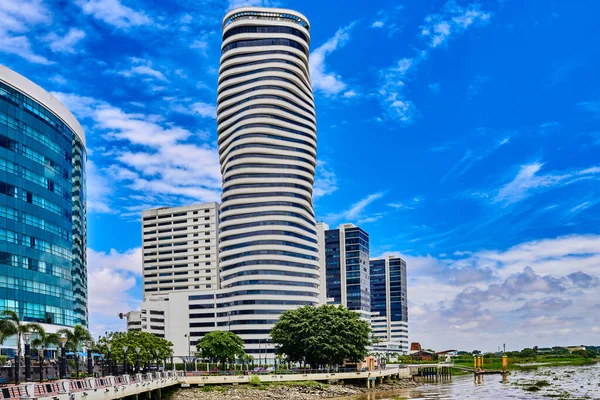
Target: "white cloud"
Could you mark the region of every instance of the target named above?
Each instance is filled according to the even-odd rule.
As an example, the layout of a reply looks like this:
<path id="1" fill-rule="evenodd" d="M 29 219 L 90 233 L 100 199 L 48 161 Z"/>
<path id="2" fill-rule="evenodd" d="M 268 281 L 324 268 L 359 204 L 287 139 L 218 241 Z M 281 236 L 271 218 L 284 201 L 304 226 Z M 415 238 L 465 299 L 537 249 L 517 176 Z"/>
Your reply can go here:
<path id="1" fill-rule="evenodd" d="M 382 21 L 374 21 L 371 26 L 373 28 L 381 28 L 386 24 Z"/>
<path id="2" fill-rule="evenodd" d="M 528 197 L 536 191 L 545 190 L 568 185 L 584 180 L 593 179 L 597 179 L 600 174 L 600 167 L 595 167 L 579 170 L 575 170 L 564 172 L 540 174 L 543 164 L 538 162 L 530 164 L 522 165 L 514 179 L 501 187 L 493 197 L 494 202 L 508 205 L 524 199 Z"/>
<path id="3" fill-rule="evenodd" d="M 327 222 L 332 224 L 338 221 L 344 222 L 354 222 L 358 220 L 372 222 L 377 219 L 370 219 L 378 216 L 378 214 L 370 215 L 364 215 L 365 209 L 372 203 L 383 196 L 384 192 L 379 192 L 371 194 L 355 203 L 348 209 L 336 214 L 329 214 L 324 218 Z"/>
<path id="4" fill-rule="evenodd" d="M 471 4 L 465 7 L 460 6 L 453 0 L 446 3 L 441 13 L 428 15 L 425 19 L 425 23 L 421 28 L 421 35 L 429 39 L 429 46 L 433 48 L 437 47 L 445 43 L 449 39 L 451 35 L 455 35 L 463 32 L 472 25 L 484 25 L 490 21 L 491 14 L 481 10 L 479 4 Z"/>
<path id="5" fill-rule="evenodd" d="M 124 70 L 116 71 L 117 74 L 127 77 L 139 76 L 153 78 L 164 82 L 168 82 L 168 80 L 163 73 L 157 70 L 152 67 L 152 63 L 148 60 L 137 58 L 131 58 L 130 60 L 132 64 L 130 68 Z"/>
<path id="6" fill-rule="evenodd" d="M 67 84 L 68 82 L 62 75 L 56 74 L 49 78 L 50 81 L 62 86 Z"/>
<path id="7" fill-rule="evenodd" d="M 390 118 L 406 124 L 412 123 L 418 114 L 417 110 L 412 101 L 408 100 L 404 92 L 404 88 L 409 70 L 415 66 L 421 60 L 410 58 L 402 58 L 392 67 L 380 71 L 380 80 L 383 82 L 379 90 L 380 99 L 386 110 L 387 116 Z"/>
<path id="8" fill-rule="evenodd" d="M 73 54 L 77 52 L 75 46 L 87 35 L 84 31 L 75 28 L 71 28 L 65 36 L 60 36 L 53 32 L 48 35 L 43 39 L 49 42 L 50 49 L 54 52 L 64 53 L 68 53 Z"/>
<path id="9" fill-rule="evenodd" d="M 317 160 L 317 164 L 315 182 L 313 186 L 313 198 L 318 198 L 330 194 L 334 192 L 338 189 L 336 176 L 333 170 L 329 168 L 328 164 L 324 161 Z"/>
<path id="10" fill-rule="evenodd" d="M 130 113 L 104 102 L 87 97 L 61 93 L 53 93 L 84 122 L 88 122 L 88 130 L 106 139 L 111 147 L 110 159 L 118 166 L 106 167 L 100 171 L 92 169 L 91 187 L 92 193 L 92 207 L 98 212 L 109 212 L 110 208 L 116 206 L 109 201 L 116 197 L 112 192 L 108 196 L 105 191 L 115 189 L 109 184 L 118 181 L 131 190 L 157 196 L 156 201 L 163 201 L 168 204 L 178 203 L 182 201 L 216 201 L 220 198 L 221 178 L 217 149 L 209 145 L 198 145 L 188 141 L 195 136 L 191 132 L 165 120 L 161 115 Z M 138 204 L 138 200 L 132 199 L 128 206 Z"/>
<path id="11" fill-rule="evenodd" d="M 152 24 L 152 19 L 142 12 L 137 11 L 129 7 L 122 4 L 120 0 L 75 0 L 75 3 L 81 8 L 84 13 L 115 27 L 124 29 L 127 28 Z"/>
<path id="12" fill-rule="evenodd" d="M 411 320 L 410 340 L 417 341 L 429 346 L 450 347 L 469 350 L 474 342 L 485 350 L 494 350 L 499 343 L 507 343 L 507 348 L 513 349 L 536 345 L 542 346 L 565 345 L 565 341 L 575 341 L 579 343 L 591 343 L 593 339 L 592 329 L 600 323 L 600 316 L 590 316 L 589 310 L 596 308 L 600 280 L 597 267 L 600 262 L 600 235 L 574 235 L 563 237 L 526 242 L 505 250 L 484 250 L 476 252 L 462 252 L 453 258 L 436 259 L 430 256 L 416 257 L 405 256 L 409 278 L 409 316 L 414 314 L 420 317 Z M 560 332 L 552 330 L 552 322 L 560 321 Z M 552 332 L 566 337 L 557 341 Z M 446 335 L 440 336 L 439 331 L 444 331 Z M 540 331 L 540 326 L 549 327 Z"/>
<path id="13" fill-rule="evenodd" d="M 121 252 L 112 249 L 108 252 L 102 252 L 87 248 L 88 277 L 88 301 L 92 334 L 97 335 L 102 334 L 107 330 L 124 330 L 124 323 L 118 319 L 117 314 L 121 312 L 126 312 L 138 308 L 140 300 L 136 284 L 137 278 L 141 276 L 142 264 L 142 248 L 136 248 Z"/>
<path id="14" fill-rule="evenodd" d="M 578 107 L 583 110 L 589 112 L 593 114 L 597 117 L 600 117 L 600 101 L 585 101 L 577 104 Z"/>
<path id="15" fill-rule="evenodd" d="M 334 96 L 347 89 L 347 84 L 342 81 L 341 76 L 331 72 L 326 71 L 325 61 L 327 56 L 339 48 L 343 47 L 350 38 L 350 31 L 354 25 L 353 23 L 343 28 L 340 28 L 333 37 L 328 40 L 322 45 L 310 53 L 310 70 L 313 89 L 321 92 L 328 96 Z"/>
<path id="16" fill-rule="evenodd" d="M 38 25 L 48 25 L 51 21 L 50 13 L 41 0 L 2 0 L 0 3 L 0 52 L 16 55 L 32 63 L 48 65 L 53 62 L 34 52 L 28 36 L 29 31 Z"/>

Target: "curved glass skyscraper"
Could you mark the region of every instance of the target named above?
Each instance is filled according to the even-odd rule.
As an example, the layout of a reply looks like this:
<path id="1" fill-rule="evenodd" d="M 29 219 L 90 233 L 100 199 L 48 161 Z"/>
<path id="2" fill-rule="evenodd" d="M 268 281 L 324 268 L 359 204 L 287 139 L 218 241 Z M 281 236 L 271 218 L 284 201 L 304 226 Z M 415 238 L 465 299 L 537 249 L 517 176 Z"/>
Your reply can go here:
<path id="1" fill-rule="evenodd" d="M 0 310 L 11 309 L 17 312 L 22 320 L 65 326 L 88 325 L 87 298 L 85 175 L 86 148 L 83 130 L 73 115 L 53 96 L 32 82 L 4 66 L 0 66 Z"/>
<path id="2" fill-rule="evenodd" d="M 308 64 L 310 35 L 309 21 L 301 14 L 292 10 L 247 7 L 231 11 L 224 17 L 221 64 L 219 73 L 217 111 L 219 154 L 223 179 L 223 188 L 219 236 L 220 274 L 221 286 L 229 302 L 222 305 L 229 310 L 218 315 L 231 331 L 241 334 L 250 349 L 261 337 L 265 338 L 281 313 L 299 306 L 317 304 L 319 292 L 319 268 L 317 238 L 312 200 L 312 194 L 316 161 L 316 118 Z"/>

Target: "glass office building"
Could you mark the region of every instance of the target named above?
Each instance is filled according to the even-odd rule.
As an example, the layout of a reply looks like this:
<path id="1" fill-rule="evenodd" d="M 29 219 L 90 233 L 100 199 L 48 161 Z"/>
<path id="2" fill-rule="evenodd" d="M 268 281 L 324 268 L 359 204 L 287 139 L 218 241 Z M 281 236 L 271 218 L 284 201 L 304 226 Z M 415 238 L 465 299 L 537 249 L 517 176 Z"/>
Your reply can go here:
<path id="1" fill-rule="evenodd" d="M 86 249 L 86 202 L 85 171 L 86 153 L 84 132 L 74 116 L 53 96 L 32 82 L 4 66 L 0 66 L 0 310 L 9 309 L 16 311 L 22 320 L 61 326 L 88 325 Z"/>
<path id="2" fill-rule="evenodd" d="M 368 319 L 371 308 L 371 303 L 369 269 L 369 234 L 362 229 L 352 224 L 341 224 L 339 228 L 325 231 L 325 263 L 327 300 L 333 304 L 341 304 L 352 310 L 360 312 L 362 316 Z"/>

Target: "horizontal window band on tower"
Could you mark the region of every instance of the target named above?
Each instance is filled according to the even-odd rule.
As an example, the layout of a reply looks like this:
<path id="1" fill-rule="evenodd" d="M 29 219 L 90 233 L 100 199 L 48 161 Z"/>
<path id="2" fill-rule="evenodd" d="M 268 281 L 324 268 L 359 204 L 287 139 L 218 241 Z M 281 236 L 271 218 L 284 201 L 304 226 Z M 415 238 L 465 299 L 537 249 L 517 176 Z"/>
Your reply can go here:
<path id="1" fill-rule="evenodd" d="M 314 303 L 310 301 L 294 300 L 271 300 L 255 299 L 250 300 L 238 300 L 225 303 L 219 303 L 216 308 L 223 308 L 235 306 L 250 305 L 285 305 L 298 306 L 313 305 Z M 255 311 L 260 311 L 259 309 Z"/>
<path id="2" fill-rule="evenodd" d="M 243 130 L 257 128 L 261 128 L 272 129 L 276 131 L 283 131 L 303 136 L 315 140 L 315 135 L 305 132 L 277 125 L 262 123 L 253 123 L 249 124 L 245 124 L 238 127 L 226 135 L 222 135 L 222 137 L 219 141 L 220 145 L 236 133 Z M 244 135 L 257 135 L 250 137 L 258 138 L 256 137 L 272 138 L 284 140 L 288 140 L 293 143 L 296 139 L 289 138 L 276 135 L 268 136 L 270 133 L 247 133 Z M 219 151 L 220 154 L 225 151 L 230 144 L 240 139 L 233 139 L 228 145 Z M 315 144 L 311 143 L 310 145 L 306 144 L 307 146 L 315 148 Z M 305 161 L 314 164 L 313 162 L 305 159 Z"/>
<path id="3" fill-rule="evenodd" d="M 315 130 L 315 127 L 303 123 L 295 120 L 273 114 L 257 113 L 252 114 L 248 115 L 237 118 L 235 121 L 231 121 L 225 126 L 219 126 L 218 131 L 220 133 L 224 132 L 227 128 L 240 122 L 251 119 L 262 118 L 273 119 L 288 123 L 292 125 L 298 126 L 310 130 Z M 278 106 L 268 106 L 263 108 L 269 108 L 276 109 Z"/>
<path id="4" fill-rule="evenodd" d="M 286 311 L 281 309 L 273 310 L 265 310 L 259 309 L 257 310 L 236 310 L 225 312 L 221 312 L 216 314 L 217 317 L 227 317 L 235 315 L 278 315 Z M 245 343 L 249 343 L 246 340 Z"/>
<path id="5" fill-rule="evenodd" d="M 308 209 L 303 205 L 291 202 L 277 201 L 271 202 L 265 202 L 247 203 L 243 204 L 226 206 L 221 209 L 221 212 L 224 212 L 232 210 L 240 210 L 250 208 L 268 207 L 272 207 L 276 206 L 301 208 L 308 212 L 312 216 L 314 216 L 312 209 Z"/>
<path id="6" fill-rule="evenodd" d="M 242 238 L 246 238 L 255 236 L 270 235 L 278 235 L 294 237 L 305 240 L 312 243 L 317 243 L 317 240 L 309 237 L 292 232 L 285 231 L 281 230 L 264 230 L 260 231 L 252 231 L 235 235 L 227 236 L 222 236 L 221 243 L 230 240 L 234 240 Z"/>
<path id="7" fill-rule="evenodd" d="M 304 153 L 302 154 L 307 154 L 314 157 L 315 155 L 314 153 L 304 149 L 286 146 L 268 144 L 264 143 L 250 143 L 246 144 L 237 145 L 230 149 L 227 149 L 231 152 L 242 149 L 251 148 L 258 148 L 278 150 L 286 151 Z"/>
<path id="8" fill-rule="evenodd" d="M 242 163 L 244 164 L 239 164 L 228 167 L 224 170 L 225 173 L 236 170 L 249 168 L 264 169 L 279 169 L 296 170 L 305 172 L 313 174 L 313 170 L 308 168 L 292 164 L 280 164 L 258 163 Z M 302 189 L 307 189 L 306 187 L 302 187 Z"/>
<path id="9" fill-rule="evenodd" d="M 313 279 L 318 279 L 319 277 L 318 275 L 314 274 L 303 273 L 291 271 L 269 270 L 251 270 L 247 271 L 243 271 L 221 277 L 225 281 L 238 277 L 242 276 L 263 275 L 289 276 L 290 277 L 303 277 Z"/>
<path id="10" fill-rule="evenodd" d="M 313 227 L 315 223 L 314 220 L 307 218 L 303 215 L 296 213 L 288 211 L 280 211 L 272 210 L 274 211 L 269 211 L 250 213 L 240 214 L 223 217 L 221 217 L 221 222 L 223 222 L 240 219 L 251 218 L 263 217 L 268 216 L 285 216 L 297 218 L 301 219 L 307 222 Z"/>
<path id="11" fill-rule="evenodd" d="M 244 107 L 232 114 L 228 116 L 223 118 L 219 123 L 224 123 L 233 119 L 237 117 L 239 113 L 243 113 L 243 112 L 256 109 L 257 110 L 267 110 L 272 109 L 280 111 L 295 117 L 300 118 L 310 123 L 315 124 L 314 119 L 292 111 L 287 108 L 276 105 L 262 104 L 257 104 Z M 307 128 L 305 129 L 314 129 L 311 127 L 302 125 L 296 121 L 292 120 L 287 121 L 283 120 L 285 122 L 292 123 L 302 126 Z M 231 125 L 247 118 L 240 118 L 227 125 Z M 262 115 L 262 113 L 257 113 L 255 114 L 249 114 L 252 115 Z M 284 116 L 279 118 L 285 118 Z"/>
<path id="12" fill-rule="evenodd" d="M 305 158 L 299 157 L 279 155 L 263 153 L 247 153 L 245 154 L 241 154 L 229 157 L 229 161 L 232 161 L 240 159 L 249 158 L 280 159 L 281 160 L 297 161 L 304 162 L 313 166 L 315 166 L 314 162 L 311 161 Z"/>
<path id="13" fill-rule="evenodd" d="M 301 61 L 304 67 L 308 69 L 307 58 L 306 56 L 295 53 L 296 52 L 281 50 L 273 50 L 271 51 L 255 51 L 239 52 L 239 51 L 234 54 L 230 53 L 222 56 L 221 66 L 228 64 L 234 64 L 229 62 L 232 60 L 236 60 L 236 65 L 240 58 L 239 63 L 252 62 L 247 60 L 255 58 L 264 58 L 260 56 L 286 55 L 297 59 Z M 226 70 L 224 68 L 219 71 L 222 73 Z"/>
<path id="14" fill-rule="evenodd" d="M 264 226 L 289 226 L 304 230 L 315 235 L 316 235 L 316 231 L 294 222 L 286 221 L 279 221 L 269 220 L 267 221 L 261 221 L 242 224 L 226 226 L 220 229 L 221 232 L 226 232 L 230 230 L 244 229 L 253 227 Z M 224 236 L 221 240 L 229 240 L 234 236 Z M 316 242 L 314 238 L 311 238 L 310 241 Z M 266 232 L 264 231 L 253 231 L 256 232 Z"/>
<path id="15" fill-rule="evenodd" d="M 303 62 L 292 61 L 287 59 L 279 58 L 266 58 L 268 59 L 263 59 L 255 61 L 243 61 L 236 63 L 232 63 L 232 64 L 220 70 L 220 74 L 224 74 L 225 72 L 246 67 L 270 63 L 291 65 L 297 67 L 301 69 L 304 68 Z"/>
<path id="16" fill-rule="evenodd" d="M 252 105 L 238 109 L 234 113 L 219 120 L 218 123 L 223 123 L 234 117 L 237 114 L 251 109 L 266 108 L 276 109 L 298 117 L 315 124 L 314 112 L 301 106 L 297 106 L 297 102 L 292 101 L 287 98 L 275 95 L 255 95 L 238 102 L 233 106 L 226 107 L 222 111 L 223 113 L 229 109 L 240 106 L 242 104 L 250 101 L 259 100 L 278 100 L 294 106 L 295 107 L 301 109 L 312 116 L 312 118 L 296 112 L 289 108 L 267 104 L 263 103 Z"/>
<path id="17" fill-rule="evenodd" d="M 257 39 L 239 40 L 231 43 L 227 45 L 222 48 L 221 54 L 224 54 L 228 51 L 233 49 L 249 47 L 276 46 L 286 46 L 294 48 L 308 54 L 307 49 L 301 44 L 291 39 L 275 38 L 269 39 Z"/>
<path id="18" fill-rule="evenodd" d="M 285 256 L 310 260 L 318 261 L 318 257 L 294 252 L 279 250 L 256 250 L 252 251 L 248 251 L 235 254 L 230 256 L 222 257 L 220 261 L 224 262 L 244 257 L 263 255 L 276 255 Z"/>
<path id="19" fill-rule="evenodd" d="M 284 87 L 271 85 L 259 85 L 235 93 L 218 99 L 217 108 L 220 113 L 244 103 L 246 101 L 244 95 L 250 93 L 263 90 L 266 91 L 279 91 L 287 93 L 293 95 L 295 99 L 300 101 L 310 108 L 306 110 L 314 110 L 314 107 L 308 101 L 304 99 L 296 92 L 290 89 Z M 242 99 L 229 105 L 220 110 L 220 105 L 226 102 L 238 98 Z M 296 107 L 304 109 L 299 103 Z"/>
<path id="20" fill-rule="evenodd" d="M 300 90 L 301 93 L 312 99 L 312 95 L 310 92 L 306 92 L 306 88 L 297 84 L 300 83 L 293 80 L 277 76 L 266 76 L 264 77 L 259 77 L 233 84 L 221 86 L 219 86 L 218 90 L 218 94 L 221 95 L 225 91 L 229 91 L 239 87 L 247 86 L 253 83 L 264 81 L 284 82 L 289 84 Z"/>
<path id="21" fill-rule="evenodd" d="M 286 286 L 305 287 L 318 288 L 319 285 L 317 283 L 301 282 L 292 281 L 276 280 L 271 280 L 264 279 L 260 280 L 253 280 L 241 281 L 230 283 L 224 284 L 223 288 L 227 288 L 241 286 L 264 285 Z"/>
<path id="22" fill-rule="evenodd" d="M 318 294 L 313 292 L 299 291 L 273 290 L 265 289 L 251 289 L 247 290 L 239 290 L 226 293 L 218 294 L 216 298 L 226 298 L 234 296 L 250 295 L 265 296 L 285 296 L 318 297 Z M 280 304 L 278 301 L 272 304 Z"/>
<path id="23" fill-rule="evenodd" d="M 305 185 L 297 184 L 280 182 L 278 183 L 255 183 L 241 184 L 231 185 L 223 188 L 223 193 L 228 191 L 240 189 L 255 188 L 294 188 L 304 190 L 308 189 Z"/>
<path id="24" fill-rule="evenodd" d="M 239 244 L 227 246 L 223 246 L 219 249 L 223 252 L 241 248 L 257 246 L 261 246 L 276 245 L 301 249 L 306 250 L 317 251 L 319 250 L 314 247 L 287 241 L 281 240 L 258 240 L 245 242 Z"/>
<path id="25" fill-rule="evenodd" d="M 236 73 L 229 74 L 222 77 L 218 83 L 223 84 L 231 80 L 234 80 L 245 76 L 249 76 L 263 73 L 268 72 L 279 72 L 291 75 L 296 78 L 297 78 L 305 85 L 308 91 L 310 81 L 308 77 L 298 73 L 293 68 L 271 67 L 265 67 L 263 68 L 257 68 L 247 71 Z M 299 69 L 295 64 L 293 67 Z"/>
<path id="26" fill-rule="evenodd" d="M 229 142 L 229 144 L 223 146 L 223 151 L 226 151 L 228 147 L 232 145 L 236 142 L 240 140 L 252 138 L 261 138 L 279 140 L 287 142 L 301 144 L 308 147 L 313 148 L 316 152 L 316 144 L 308 142 L 303 140 L 291 138 L 283 136 L 275 135 L 271 134 L 253 133 L 249 133 L 245 134 L 241 134 L 237 136 Z"/>
<path id="27" fill-rule="evenodd" d="M 279 173 L 247 173 L 243 174 L 239 174 L 233 175 L 224 179 L 223 182 L 225 183 L 233 180 L 240 179 L 248 178 L 252 179 L 257 178 L 284 178 L 297 179 L 309 182 L 313 185 L 313 180 L 302 175 Z"/>
<path id="28" fill-rule="evenodd" d="M 228 271 L 233 269 L 255 265 L 268 265 L 283 266 L 315 270 L 319 269 L 318 265 L 307 264 L 303 263 L 294 262 L 278 260 L 266 260 L 261 259 L 257 260 L 250 260 L 237 263 L 222 267 L 220 271 Z"/>
<path id="29" fill-rule="evenodd" d="M 307 35 L 303 32 L 298 29 L 284 26 L 242 26 L 228 29 L 223 36 L 223 41 L 230 37 L 237 34 L 248 33 L 273 33 L 288 34 L 297 36 L 303 39 L 308 43 L 309 39 Z"/>
<path id="30" fill-rule="evenodd" d="M 273 320 L 253 319 L 255 320 L 237 320 L 225 321 L 217 322 L 217 326 L 243 325 L 269 325 L 274 324 L 278 321 L 277 319 Z"/>
<path id="31" fill-rule="evenodd" d="M 300 199 L 307 201 L 308 203 L 312 202 L 310 196 L 303 195 L 295 193 L 287 192 L 260 192 L 258 193 L 254 193 L 244 194 L 225 196 L 223 197 L 223 201 L 230 201 L 244 199 L 252 199 L 272 197 L 288 197 Z"/>

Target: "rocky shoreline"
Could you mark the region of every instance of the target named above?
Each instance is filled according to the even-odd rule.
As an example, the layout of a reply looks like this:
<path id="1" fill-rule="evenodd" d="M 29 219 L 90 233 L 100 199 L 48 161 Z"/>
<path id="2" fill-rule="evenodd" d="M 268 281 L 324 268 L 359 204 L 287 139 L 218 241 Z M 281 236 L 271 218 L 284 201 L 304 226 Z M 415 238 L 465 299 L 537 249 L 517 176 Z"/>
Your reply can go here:
<path id="1" fill-rule="evenodd" d="M 303 385 L 298 383 L 291 385 L 286 385 L 280 384 L 257 387 L 248 385 L 207 387 L 178 389 L 170 396 L 170 400 L 261 400 L 265 399 L 276 400 L 311 400 L 342 397 L 359 395 L 369 391 L 366 387 L 351 385 L 342 385 L 338 384 L 324 385 L 318 385 L 313 382 Z M 376 389 L 372 389 L 372 391 L 389 391 L 415 388 L 421 385 L 410 379 L 402 379 L 402 380 L 384 384 L 377 385 Z"/>

